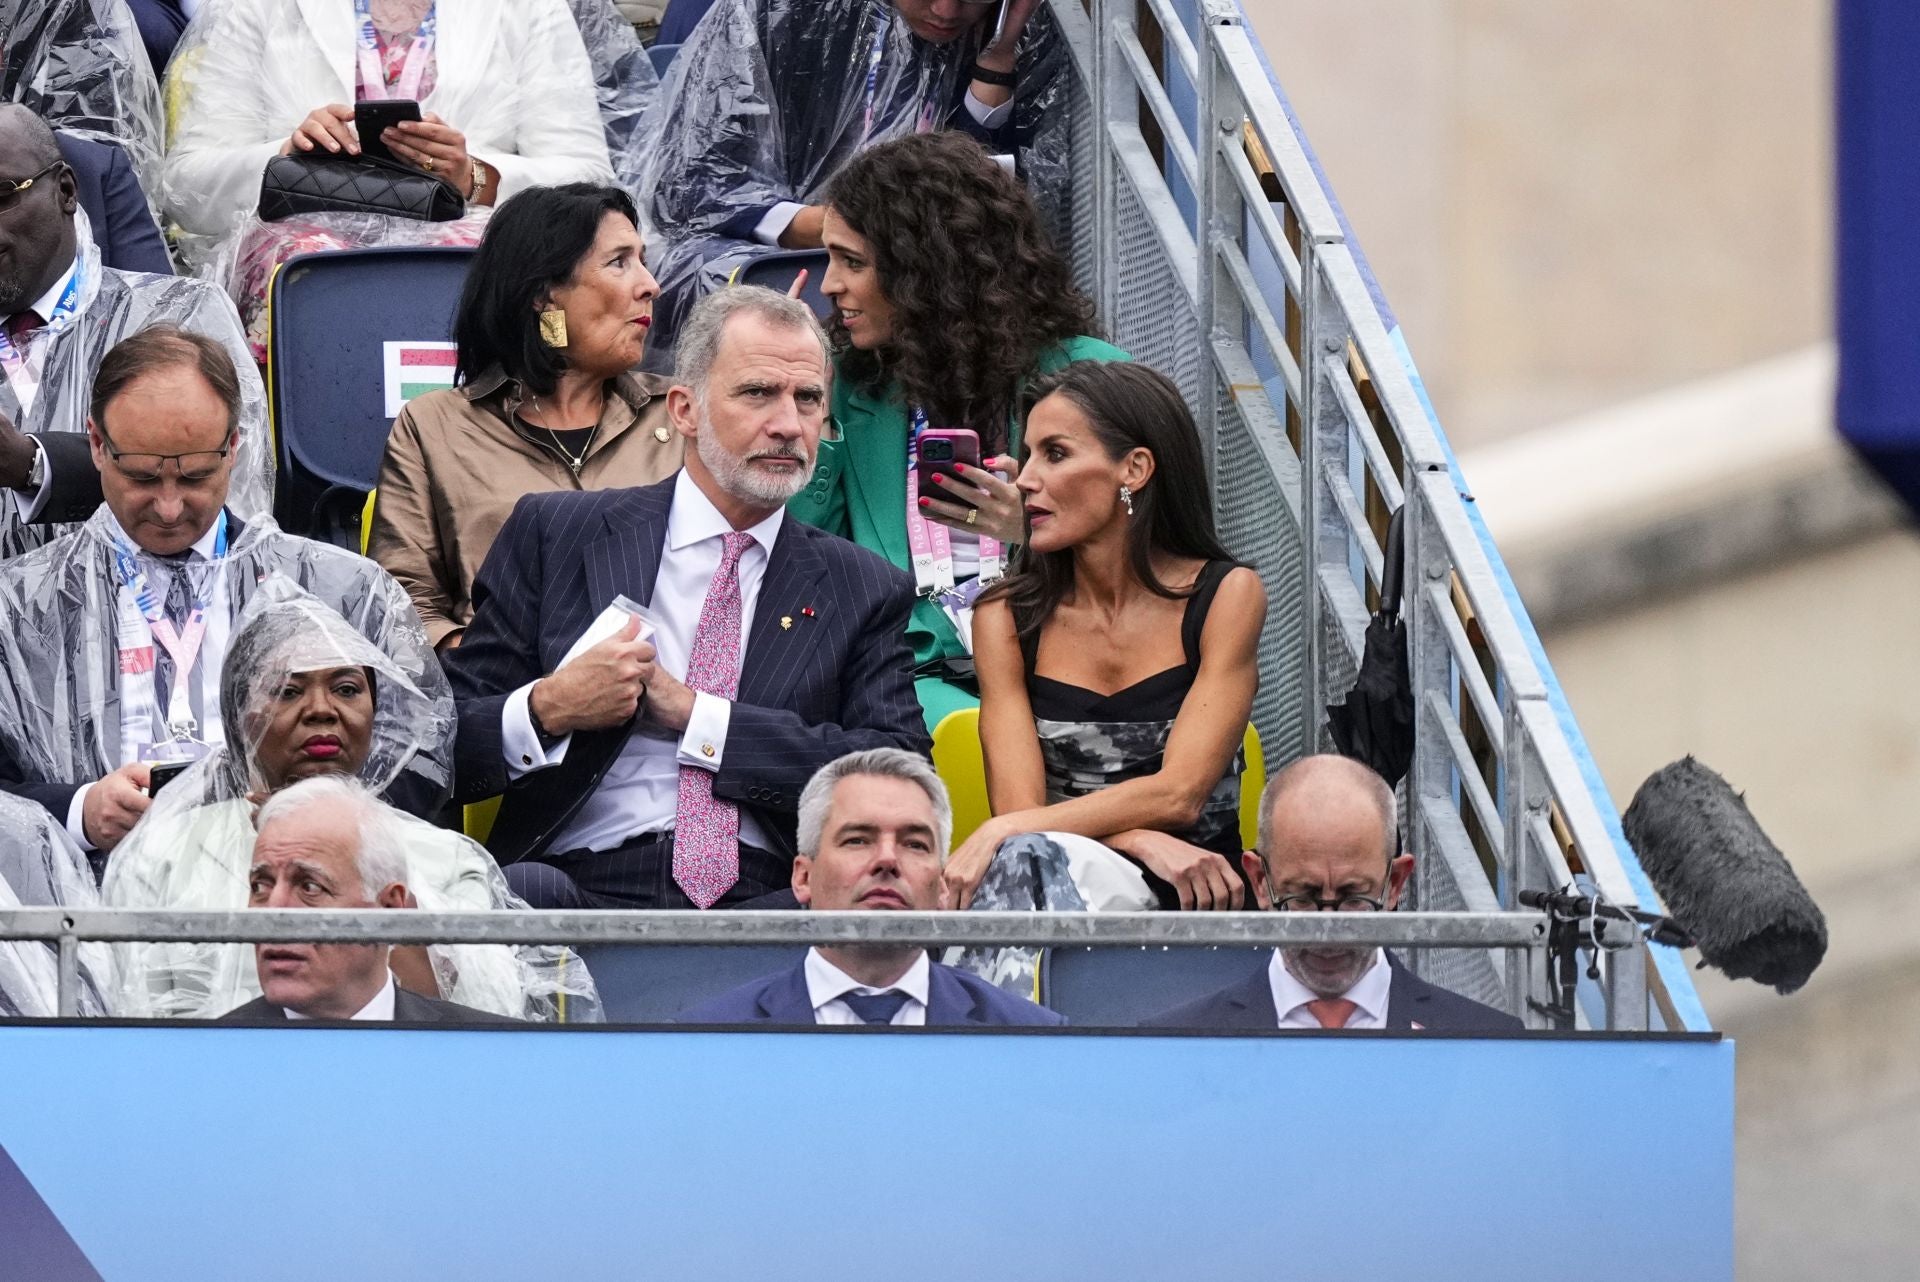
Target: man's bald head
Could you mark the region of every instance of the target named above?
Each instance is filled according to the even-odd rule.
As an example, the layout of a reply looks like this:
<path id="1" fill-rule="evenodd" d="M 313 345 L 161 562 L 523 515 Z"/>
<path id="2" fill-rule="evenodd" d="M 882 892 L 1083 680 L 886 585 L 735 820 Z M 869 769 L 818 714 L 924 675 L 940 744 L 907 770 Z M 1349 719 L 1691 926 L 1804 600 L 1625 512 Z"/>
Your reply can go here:
<path id="1" fill-rule="evenodd" d="M 1301 758 L 1280 769 L 1268 782 L 1261 797 L 1258 827 L 1258 845 L 1263 858 L 1272 856 L 1276 809 L 1285 808 L 1284 819 L 1297 813 L 1309 819 L 1315 815 L 1359 828 L 1370 821 L 1378 830 L 1382 862 L 1392 860 L 1398 853 L 1397 804 L 1392 790 L 1378 773 L 1355 760 L 1335 754 L 1322 754 Z"/>
<path id="2" fill-rule="evenodd" d="M 0 177 L 20 178 L 61 160 L 62 156 L 53 130 L 40 116 L 25 106 L 17 103 L 0 103 L 0 150 L 11 156 L 16 156 L 31 166 L 19 175 L 0 173 Z"/>

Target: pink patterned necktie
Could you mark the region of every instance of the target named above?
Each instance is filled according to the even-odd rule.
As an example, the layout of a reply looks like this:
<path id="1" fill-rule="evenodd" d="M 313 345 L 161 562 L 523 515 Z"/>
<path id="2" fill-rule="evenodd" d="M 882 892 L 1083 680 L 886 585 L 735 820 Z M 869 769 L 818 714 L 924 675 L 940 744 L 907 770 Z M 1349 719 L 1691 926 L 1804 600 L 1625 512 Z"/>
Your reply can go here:
<path id="1" fill-rule="evenodd" d="M 675 882 L 700 909 L 710 908 L 738 881 L 738 849 L 739 815 L 736 805 L 713 797 L 713 771 L 682 765 L 679 774 L 672 870 Z M 738 571 L 740 558 L 753 541 L 750 534 L 730 531 L 723 536 L 723 552 L 703 605 L 689 658 L 687 683 L 690 688 L 730 700 L 736 696 L 739 682 L 742 602 Z"/>

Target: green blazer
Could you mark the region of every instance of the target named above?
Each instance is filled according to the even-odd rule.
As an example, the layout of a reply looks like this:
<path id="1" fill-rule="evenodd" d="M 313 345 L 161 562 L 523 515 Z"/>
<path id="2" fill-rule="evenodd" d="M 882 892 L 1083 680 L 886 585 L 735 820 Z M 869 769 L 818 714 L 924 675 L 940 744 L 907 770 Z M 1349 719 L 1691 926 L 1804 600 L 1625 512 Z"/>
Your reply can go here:
<path id="1" fill-rule="evenodd" d="M 899 397 L 873 398 L 854 387 L 849 379 L 835 378 L 831 413 L 840 439 L 821 441 L 813 481 L 787 505 L 796 518 L 873 550 L 904 571 L 912 572 L 905 518 L 909 409 Z M 965 657 L 967 652 L 945 611 L 924 597 L 916 602 L 907 629 L 917 665 L 941 658 Z M 1045 352 L 1036 365 L 1035 376 L 1048 374 L 1078 360 L 1126 361 L 1129 354 L 1097 338 L 1075 337 Z M 1021 453 L 1020 422 L 1010 424 L 1010 450 L 1017 458 Z"/>

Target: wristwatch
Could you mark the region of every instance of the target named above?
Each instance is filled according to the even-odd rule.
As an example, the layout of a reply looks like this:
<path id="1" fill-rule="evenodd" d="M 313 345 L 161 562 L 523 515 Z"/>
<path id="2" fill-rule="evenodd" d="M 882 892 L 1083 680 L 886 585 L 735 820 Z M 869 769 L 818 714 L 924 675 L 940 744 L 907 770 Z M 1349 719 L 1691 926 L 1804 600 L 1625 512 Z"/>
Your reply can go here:
<path id="1" fill-rule="evenodd" d="M 471 200 L 478 196 L 486 184 L 487 167 L 479 158 L 470 157 L 471 171 L 471 188 L 467 198 Z"/>
<path id="2" fill-rule="evenodd" d="M 34 456 L 28 471 L 26 489 L 36 493 L 45 483 L 47 466 L 46 452 L 37 439 L 32 436 L 27 436 L 34 446 Z"/>
<path id="3" fill-rule="evenodd" d="M 1015 88 L 1018 82 L 1016 73 L 1012 71 L 998 71 L 987 68 L 976 62 L 970 67 L 970 78 L 975 81 L 1004 88 Z"/>

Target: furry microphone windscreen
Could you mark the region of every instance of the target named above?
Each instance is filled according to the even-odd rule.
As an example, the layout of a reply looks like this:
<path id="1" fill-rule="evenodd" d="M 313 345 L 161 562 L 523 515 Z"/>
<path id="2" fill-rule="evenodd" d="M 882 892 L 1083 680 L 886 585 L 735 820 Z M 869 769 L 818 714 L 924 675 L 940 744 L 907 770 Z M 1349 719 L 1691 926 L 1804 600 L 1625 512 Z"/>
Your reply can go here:
<path id="1" fill-rule="evenodd" d="M 1670 913 L 1696 941 L 1704 961 L 1733 978 L 1751 978 L 1786 994 L 1801 988 L 1821 961 L 1827 946 L 1826 921 L 1782 854 L 1757 823 L 1743 799 L 1720 775 L 1689 756 L 1654 773 L 1641 785 L 1623 818 L 1624 832 Z"/>

